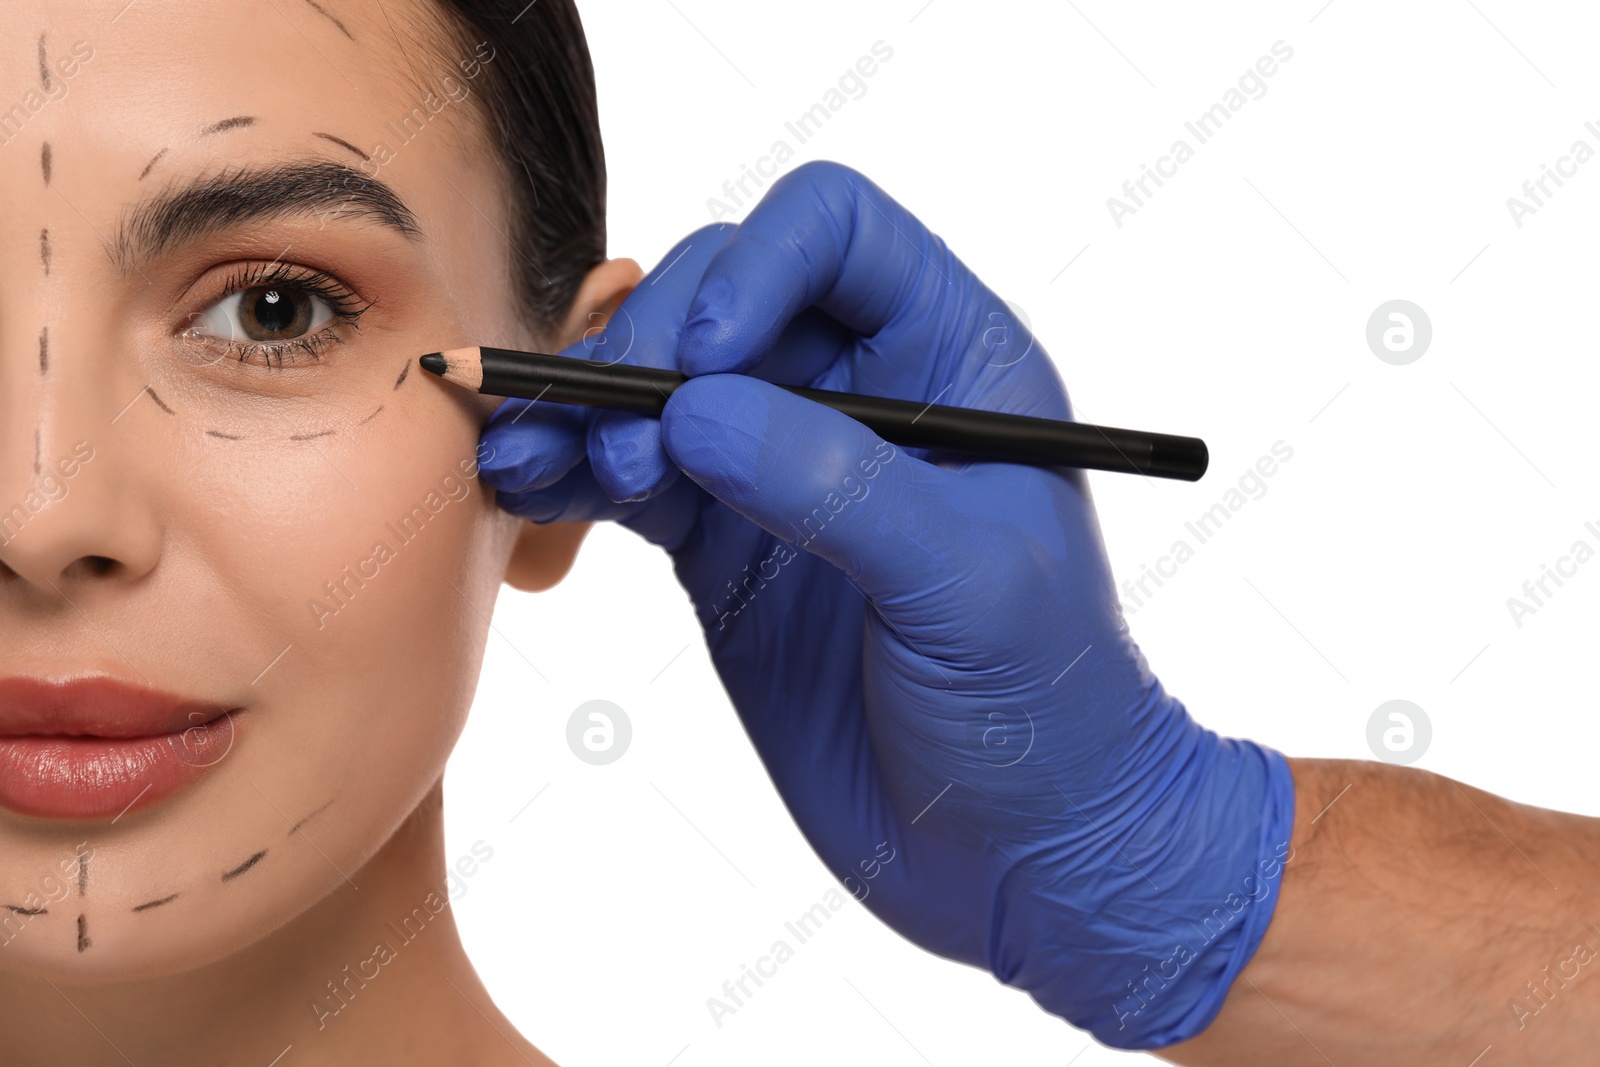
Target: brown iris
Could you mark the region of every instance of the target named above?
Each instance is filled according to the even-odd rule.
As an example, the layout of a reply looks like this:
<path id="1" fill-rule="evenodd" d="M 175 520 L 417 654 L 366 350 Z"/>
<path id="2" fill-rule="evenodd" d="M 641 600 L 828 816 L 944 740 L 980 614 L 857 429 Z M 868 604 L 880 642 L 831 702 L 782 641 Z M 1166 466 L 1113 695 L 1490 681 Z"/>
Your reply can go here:
<path id="1" fill-rule="evenodd" d="M 240 297 L 239 320 L 245 336 L 252 341 L 273 341 L 291 339 L 302 335 L 309 326 L 313 316 L 313 303 L 310 295 L 300 290 L 279 286 L 261 286 L 244 291 Z"/>

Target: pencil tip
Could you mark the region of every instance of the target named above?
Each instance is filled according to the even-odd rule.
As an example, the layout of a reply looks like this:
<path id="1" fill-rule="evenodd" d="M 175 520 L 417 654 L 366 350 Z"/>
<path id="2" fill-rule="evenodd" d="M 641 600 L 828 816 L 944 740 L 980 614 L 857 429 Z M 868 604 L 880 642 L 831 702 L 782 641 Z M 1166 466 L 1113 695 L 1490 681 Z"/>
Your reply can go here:
<path id="1" fill-rule="evenodd" d="M 420 364 L 426 370 L 436 375 L 444 375 L 448 369 L 448 363 L 442 354 L 436 352 L 420 356 Z"/>

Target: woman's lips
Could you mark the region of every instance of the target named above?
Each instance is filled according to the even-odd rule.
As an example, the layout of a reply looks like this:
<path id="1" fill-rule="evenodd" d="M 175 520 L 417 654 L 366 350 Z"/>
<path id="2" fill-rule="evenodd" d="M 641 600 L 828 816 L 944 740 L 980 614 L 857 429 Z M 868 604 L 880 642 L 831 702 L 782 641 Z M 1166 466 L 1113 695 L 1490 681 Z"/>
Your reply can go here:
<path id="1" fill-rule="evenodd" d="M 58 684 L 31 678 L 0 678 L 0 806 L 28 816 L 65 819 L 117 818 L 126 812 L 150 805 L 192 783 L 229 753 L 234 740 L 237 709 L 172 696 L 105 677 L 93 677 Z"/>

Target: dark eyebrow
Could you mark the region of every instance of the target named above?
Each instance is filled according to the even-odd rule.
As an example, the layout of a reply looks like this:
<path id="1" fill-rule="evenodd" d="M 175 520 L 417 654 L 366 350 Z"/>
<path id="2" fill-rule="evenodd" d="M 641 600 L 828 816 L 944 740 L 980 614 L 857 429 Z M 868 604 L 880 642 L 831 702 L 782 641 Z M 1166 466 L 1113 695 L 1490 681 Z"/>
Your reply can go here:
<path id="1" fill-rule="evenodd" d="M 139 264 L 199 238 L 241 225 L 305 215 L 374 221 L 414 241 L 424 236 L 414 214 L 387 184 L 363 172 L 332 160 L 304 160 L 268 166 L 248 166 L 197 177 L 185 185 L 172 186 L 140 202 L 124 214 L 105 250 L 115 265 L 125 273 L 137 269 Z"/>

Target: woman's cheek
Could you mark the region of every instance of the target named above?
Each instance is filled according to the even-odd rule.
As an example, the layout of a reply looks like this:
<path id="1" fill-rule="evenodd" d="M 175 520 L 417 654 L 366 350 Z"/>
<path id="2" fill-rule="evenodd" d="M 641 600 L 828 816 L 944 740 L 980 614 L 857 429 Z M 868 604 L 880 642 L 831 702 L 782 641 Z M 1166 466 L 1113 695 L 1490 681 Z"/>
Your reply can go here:
<path id="1" fill-rule="evenodd" d="M 172 444 L 183 461 L 167 469 L 186 471 L 168 502 L 170 521 L 193 552 L 184 567 L 203 567 L 217 590 L 218 625 L 226 627 L 230 669 L 250 674 L 282 654 L 279 662 L 248 690 L 252 699 L 266 699 L 295 677 L 293 689 L 316 696 L 294 704 L 325 706 L 338 694 L 347 714 L 361 714 L 379 678 L 415 678 L 407 690 L 417 702 L 436 701 L 456 687 L 448 678 L 472 668 L 446 656 L 445 643 L 470 648 L 474 633 L 481 638 L 498 579 L 490 580 L 494 515 L 475 476 L 479 428 L 459 405 L 419 391 L 410 404 L 396 404 L 363 427 L 315 440 L 241 450 L 226 442 L 188 440 Z"/>

